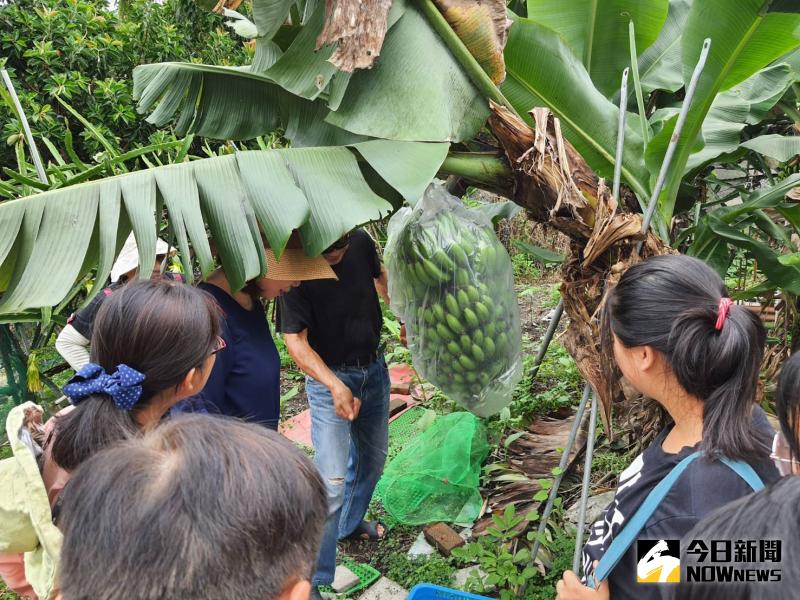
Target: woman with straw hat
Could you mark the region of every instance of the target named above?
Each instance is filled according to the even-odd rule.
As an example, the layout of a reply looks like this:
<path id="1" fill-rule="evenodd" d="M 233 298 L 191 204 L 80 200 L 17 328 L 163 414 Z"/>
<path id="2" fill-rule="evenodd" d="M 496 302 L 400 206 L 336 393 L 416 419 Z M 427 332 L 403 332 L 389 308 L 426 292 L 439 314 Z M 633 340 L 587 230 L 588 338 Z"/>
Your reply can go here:
<path id="1" fill-rule="evenodd" d="M 227 346 L 226 352 L 218 360 L 202 393 L 176 408 L 176 412 L 205 412 L 241 418 L 277 430 L 280 414 L 280 358 L 270 330 L 262 300 L 270 300 L 299 285 L 301 281 L 316 279 L 336 279 L 336 275 L 323 257 L 308 257 L 300 246 L 299 238 L 295 233 L 278 261 L 272 249 L 266 248 L 267 272 L 265 276 L 249 282 L 241 291 L 233 292 L 223 268 L 216 269 L 199 287 L 213 295 L 223 314 L 223 339 Z"/>

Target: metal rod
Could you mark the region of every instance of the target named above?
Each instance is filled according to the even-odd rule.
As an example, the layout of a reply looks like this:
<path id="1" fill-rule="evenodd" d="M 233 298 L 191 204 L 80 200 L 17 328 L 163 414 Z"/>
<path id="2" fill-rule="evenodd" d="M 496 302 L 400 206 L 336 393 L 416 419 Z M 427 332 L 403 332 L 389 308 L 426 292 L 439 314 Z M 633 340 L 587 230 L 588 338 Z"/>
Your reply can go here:
<path id="1" fill-rule="evenodd" d="M 705 38 L 699 58 L 693 73 L 672 135 L 649 203 L 643 221 L 642 232 L 646 236 L 650 226 L 674 154 L 695 93 L 700 76 L 704 68 L 709 51 L 711 42 L 710 38 Z M 644 240 L 637 245 L 637 252 L 641 252 Z"/>
<path id="2" fill-rule="evenodd" d="M 621 179 L 622 160 L 624 149 L 625 125 L 626 115 L 627 93 L 629 68 L 626 68 L 623 72 L 621 81 L 619 111 L 617 141 L 615 160 L 613 184 L 612 190 L 613 198 L 616 202 L 619 198 Z"/>
<path id="3" fill-rule="evenodd" d="M 1 68 L 0 74 L 8 91 L 22 125 L 32 159 L 37 172 L 38 177 L 42 183 L 50 185 L 39 153 L 22 106 L 17 95 L 12 81 L 5 68 Z"/>
<path id="4" fill-rule="evenodd" d="M 542 362 L 559 324 L 564 312 L 564 303 L 562 298 L 553 311 L 548 328 L 543 338 L 533 364 L 532 371 L 532 376 L 535 376 Z"/>
<path id="5" fill-rule="evenodd" d="M 593 394 L 587 440 L 581 497 L 579 507 L 575 548 L 573 558 L 573 571 L 578 575 L 581 562 L 586 513 L 588 501 L 588 495 L 591 479 L 592 464 L 599 400 L 596 390 Z M 586 387 L 590 387 L 587 382 Z"/>
<path id="6" fill-rule="evenodd" d="M 593 391 L 593 396 L 586 450 L 586 454 L 576 535 L 576 543 L 573 561 L 573 571 L 578 575 L 582 550 L 585 518 L 591 481 L 592 465 L 599 399 L 596 391 Z M 621 82 L 617 139 L 614 175 L 612 190 L 614 201 L 618 200 L 621 181 L 621 171 L 624 147 L 628 74 L 630 70 L 626 68 L 623 72 Z M 591 386 L 587 383 L 584 390 L 584 394 L 588 394 Z M 605 293 L 605 283 L 602 289 Z"/>
<path id="7" fill-rule="evenodd" d="M 534 564 L 549 517 L 571 453 L 574 446 L 592 388 L 587 381 L 583 389 L 582 399 L 577 412 L 559 464 L 561 471 L 556 477 L 550 490 L 544 511 L 540 518 L 538 531 L 531 555 L 530 565 Z M 594 391 L 586 451 L 586 460 L 581 497 L 580 514 L 573 565 L 573 570 L 577 575 L 582 551 L 583 528 L 589 489 L 599 399 Z M 627 67 L 622 74 L 620 96 L 617 141 L 615 160 L 614 178 L 611 191 L 616 200 L 619 196 L 624 145 L 627 95 L 627 83 L 629 71 Z M 562 299 L 556 310 L 537 356 L 536 369 L 543 356 L 558 324 L 556 317 L 560 320 L 564 308 Z M 522 585 L 520 595 L 524 594 L 526 585 Z"/>
<path id="8" fill-rule="evenodd" d="M 537 533 L 531 553 L 531 562 L 535 561 L 539 551 L 549 518 L 551 512 L 561 483 L 569 462 L 571 451 L 575 443 L 580 426 L 583 420 L 591 389 L 587 383 L 584 387 L 582 398 L 575 415 L 574 420 L 564 449 L 559 464 L 559 471 L 554 480 L 550 489 L 547 502 L 539 520 L 539 524 Z M 527 581 L 520 590 L 520 595 L 524 595 L 527 585 Z"/>

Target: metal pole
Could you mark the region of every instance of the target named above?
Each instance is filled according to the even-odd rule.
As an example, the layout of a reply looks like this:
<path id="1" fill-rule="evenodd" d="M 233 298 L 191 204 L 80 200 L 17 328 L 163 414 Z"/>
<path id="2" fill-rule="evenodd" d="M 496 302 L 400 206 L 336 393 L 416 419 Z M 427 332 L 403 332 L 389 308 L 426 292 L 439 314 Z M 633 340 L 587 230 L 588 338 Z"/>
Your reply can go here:
<path id="1" fill-rule="evenodd" d="M 710 38 L 705 38 L 700 56 L 693 73 L 672 135 L 650 200 L 643 221 L 642 231 L 646 236 L 656 209 L 661 192 L 687 116 L 701 74 L 704 68 L 709 51 L 711 42 Z M 644 240 L 637 245 L 637 252 L 641 252 Z"/>
<path id="2" fill-rule="evenodd" d="M 577 525 L 575 550 L 573 560 L 573 570 L 577 575 L 580 565 L 580 557 L 581 557 L 589 490 L 591 479 L 592 465 L 598 407 L 599 400 L 596 391 L 594 391 L 587 440 L 586 453 L 578 520 Z M 621 169 L 623 160 L 628 80 L 629 69 L 627 67 L 623 72 L 621 81 L 619 111 L 617 140 L 613 186 L 612 187 L 613 201 L 618 201 L 621 182 Z M 584 393 L 588 393 L 590 386 L 587 382 Z"/>
<path id="3" fill-rule="evenodd" d="M 22 125 L 29 148 L 32 159 L 37 172 L 38 177 L 42 183 L 49 184 L 44 167 L 23 109 L 9 75 L 5 68 L 1 68 L 0 74 L 8 91 Z"/>
<path id="4" fill-rule="evenodd" d="M 626 111 L 628 79 L 629 67 L 623 71 L 620 91 L 621 97 L 619 107 L 618 130 L 613 183 L 612 194 L 615 201 L 619 200 L 619 195 L 621 180 L 621 175 L 622 161 L 624 149 L 624 142 Z"/>
<path id="5" fill-rule="evenodd" d="M 534 559 L 537 556 L 550 514 L 552 510 L 557 493 L 569 462 L 569 458 L 580 428 L 588 401 L 591 389 L 590 385 L 585 385 L 581 401 L 575 415 L 575 418 L 559 463 L 559 472 L 554 481 L 549 493 L 548 500 L 539 521 L 537 536 L 535 540 L 531 555 Z"/>
<path id="6" fill-rule="evenodd" d="M 548 349 L 549 345 L 552 340 L 562 317 L 564 310 L 564 303 L 562 298 L 553 311 L 548 328 L 543 338 L 533 364 L 532 371 L 532 375 L 535 376 L 539 368 Z"/>
<path id="7" fill-rule="evenodd" d="M 547 503 L 540 519 L 538 531 L 531 555 L 530 564 L 534 564 L 540 547 L 541 541 L 573 447 L 577 438 L 577 433 L 583 418 L 590 393 L 592 389 L 587 381 L 583 390 L 582 398 L 563 452 L 559 466 L 561 470 L 555 479 L 549 493 Z M 587 504 L 593 454 L 598 406 L 599 401 L 595 391 L 593 398 L 587 443 L 583 483 L 579 512 L 575 552 L 573 562 L 573 570 L 577 575 L 582 550 L 583 528 Z M 619 196 L 621 177 L 621 170 L 624 145 L 627 93 L 628 67 L 622 73 L 614 176 L 612 191 L 615 201 Z M 556 325 L 555 314 L 550 326 L 537 358 L 540 363 L 552 335 L 551 328 L 554 332 Z M 556 308 L 562 310 L 557 315 L 559 320 L 563 311 L 563 299 Z M 524 594 L 527 585 L 523 584 L 519 594 Z"/>
<path id="8" fill-rule="evenodd" d="M 586 514 L 591 476 L 596 427 L 599 399 L 596 392 L 593 392 L 592 405 L 588 430 L 582 488 L 577 524 L 576 543 L 573 558 L 573 571 L 578 575 L 581 562 L 582 549 Z"/>

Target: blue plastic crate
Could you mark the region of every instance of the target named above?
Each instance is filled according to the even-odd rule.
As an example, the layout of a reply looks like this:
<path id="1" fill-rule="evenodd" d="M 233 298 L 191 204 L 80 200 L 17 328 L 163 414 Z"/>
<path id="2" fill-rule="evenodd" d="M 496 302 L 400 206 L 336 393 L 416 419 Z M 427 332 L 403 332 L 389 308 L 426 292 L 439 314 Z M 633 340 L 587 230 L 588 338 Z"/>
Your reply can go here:
<path id="1" fill-rule="evenodd" d="M 486 597 L 448 588 L 430 584 L 417 584 L 411 591 L 406 600 L 491 600 Z"/>

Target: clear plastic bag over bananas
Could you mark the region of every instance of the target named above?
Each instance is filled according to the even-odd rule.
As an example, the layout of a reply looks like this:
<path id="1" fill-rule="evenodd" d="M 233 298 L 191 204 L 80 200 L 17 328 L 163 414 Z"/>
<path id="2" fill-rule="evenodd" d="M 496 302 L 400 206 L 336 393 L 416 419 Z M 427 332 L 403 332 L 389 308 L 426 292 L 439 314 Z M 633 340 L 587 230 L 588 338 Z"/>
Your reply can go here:
<path id="1" fill-rule="evenodd" d="M 484 215 L 467 209 L 441 186 L 431 185 L 415 207 L 402 209 L 391 218 L 385 258 L 389 273 L 389 287 L 393 308 L 405 320 L 414 367 L 426 379 L 444 391 L 447 395 L 478 416 L 486 417 L 496 413 L 511 402 L 513 391 L 520 378 L 521 370 L 519 310 L 513 285 L 513 268 L 508 254 L 495 235 L 492 225 Z"/>

